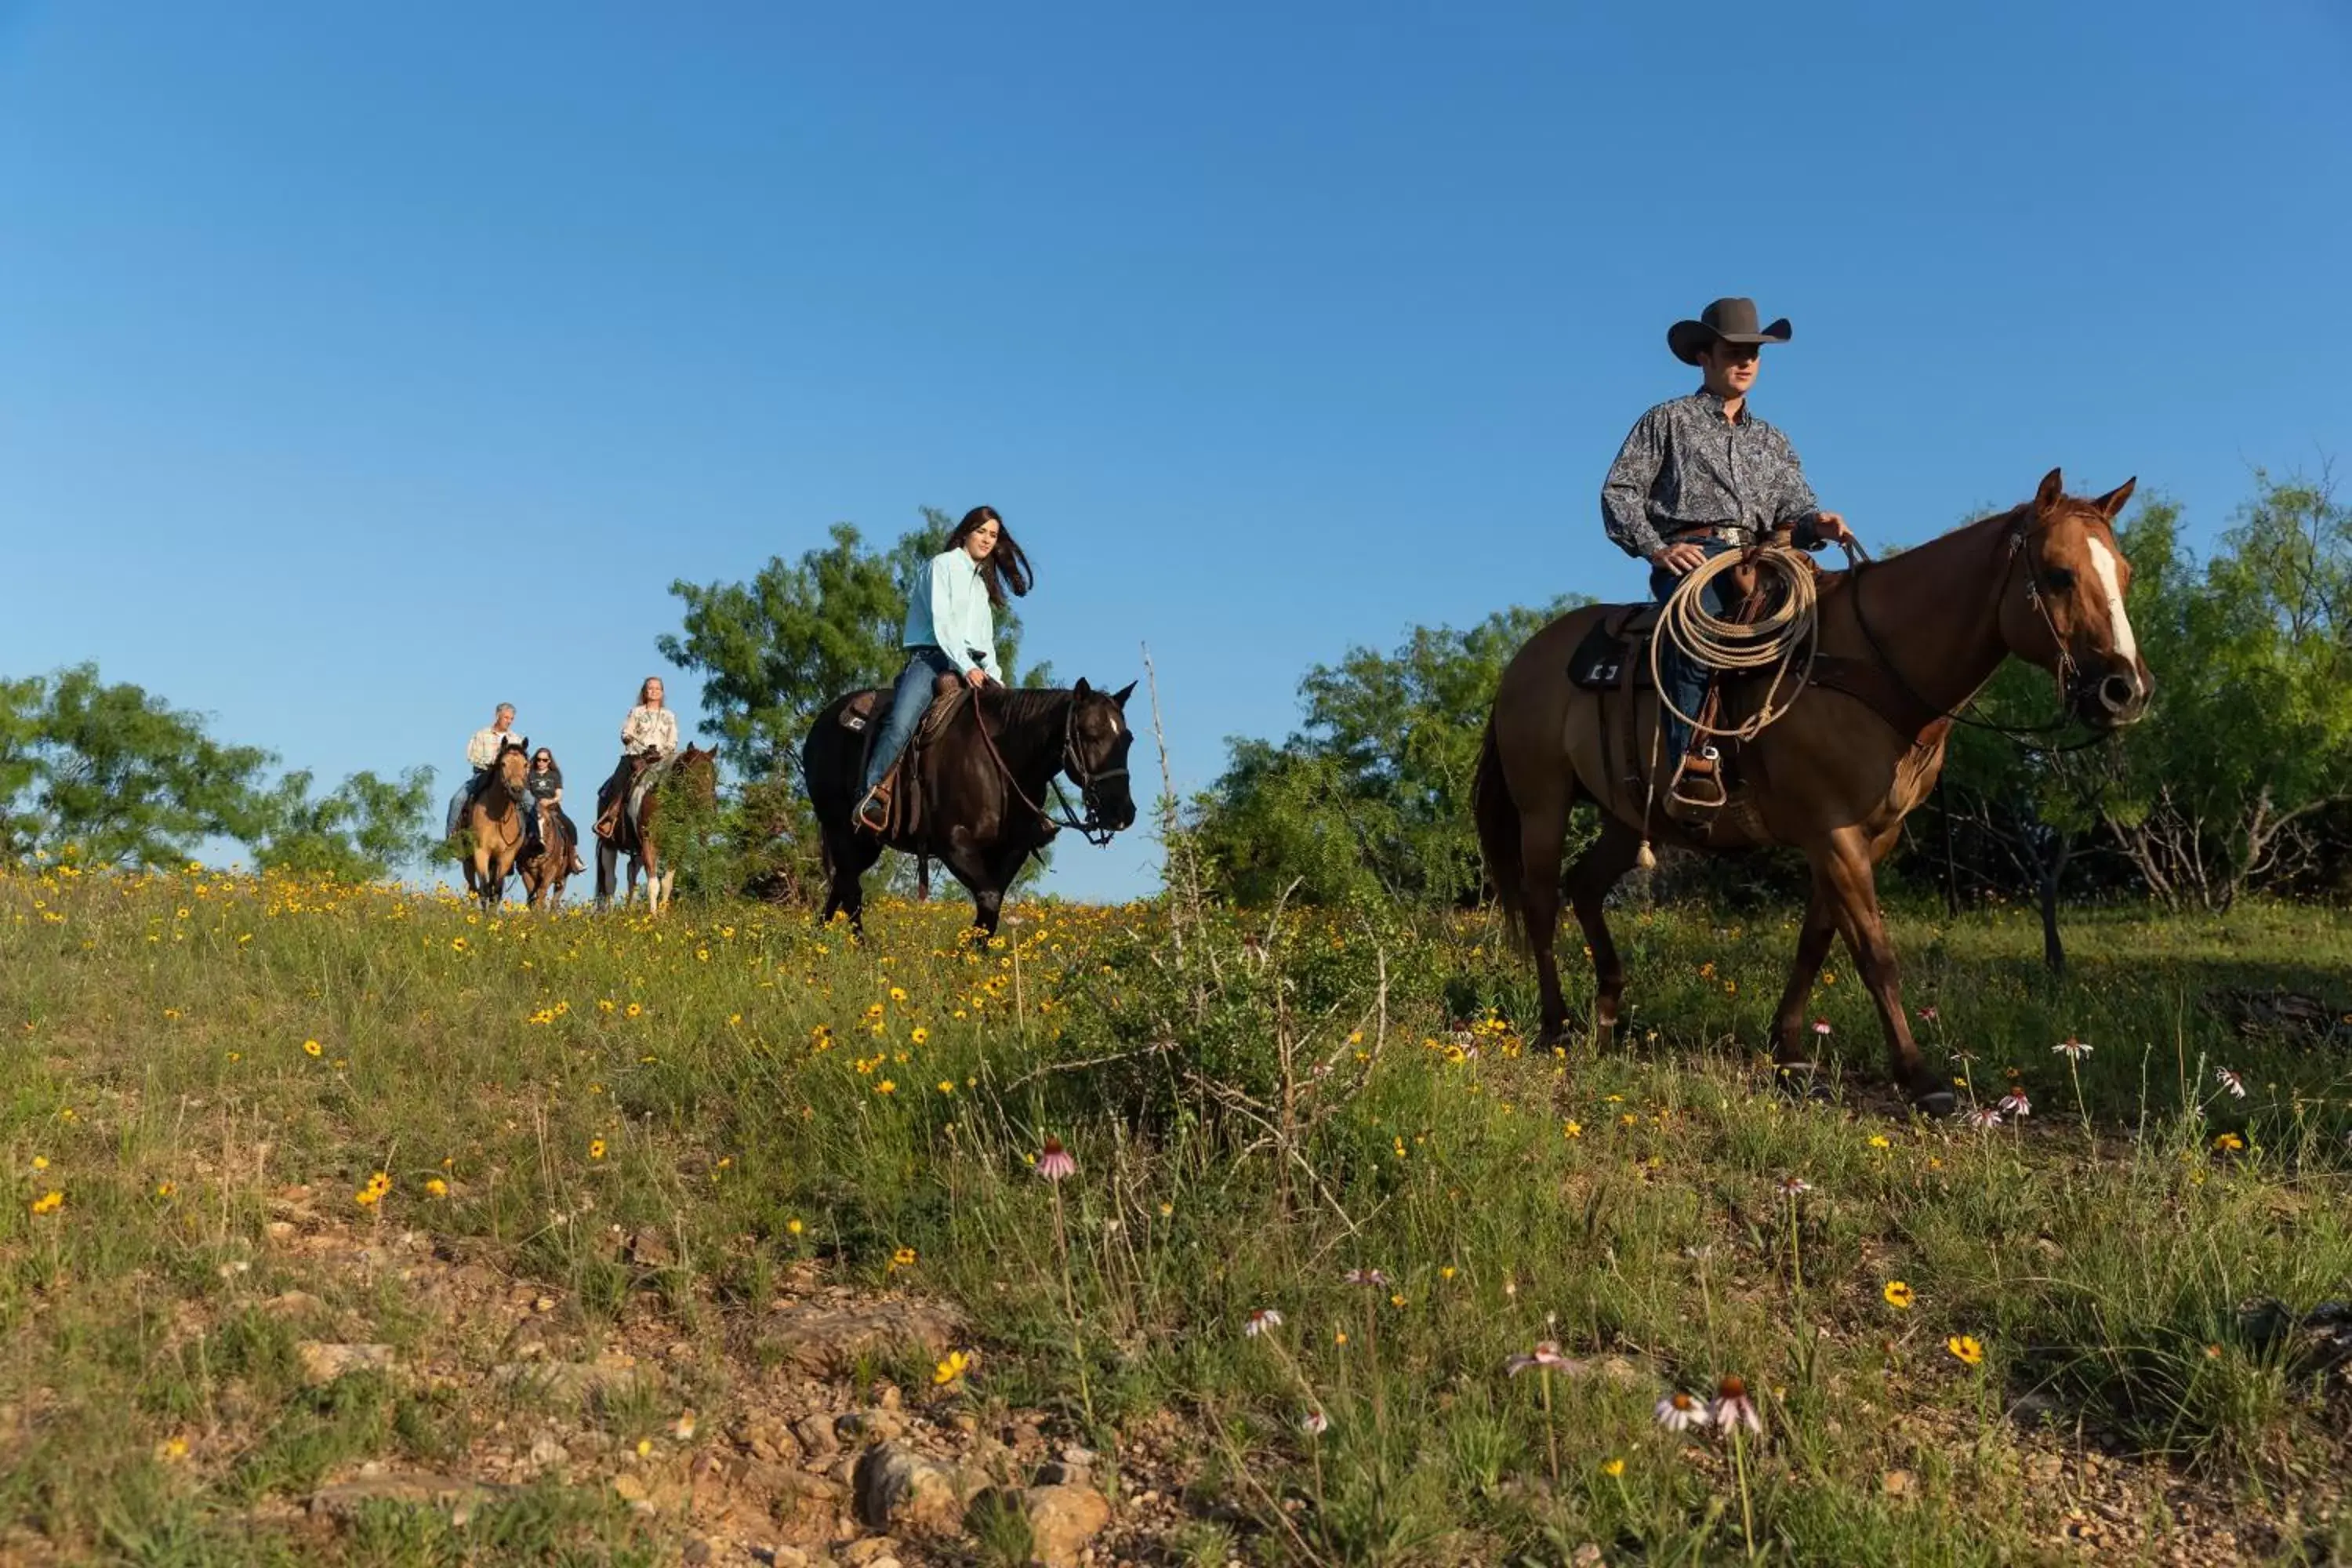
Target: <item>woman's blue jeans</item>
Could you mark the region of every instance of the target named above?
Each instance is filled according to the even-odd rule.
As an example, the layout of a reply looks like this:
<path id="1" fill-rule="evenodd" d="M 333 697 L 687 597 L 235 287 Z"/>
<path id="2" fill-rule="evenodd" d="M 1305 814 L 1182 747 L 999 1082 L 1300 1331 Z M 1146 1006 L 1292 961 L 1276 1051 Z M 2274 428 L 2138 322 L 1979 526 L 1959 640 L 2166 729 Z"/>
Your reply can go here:
<path id="1" fill-rule="evenodd" d="M 959 673 L 956 667 L 938 647 L 925 646 L 908 648 L 908 661 L 897 681 L 891 707 L 885 726 L 875 741 L 862 788 L 869 792 L 878 784 L 911 741 L 929 706 L 936 678 Z"/>
<path id="2" fill-rule="evenodd" d="M 1670 641 L 1659 648 L 1659 672 L 1664 694 L 1681 712 L 1696 716 L 1705 699 L 1712 670 Z M 1661 764 L 1669 773 L 1679 765 L 1691 742 L 1692 728 L 1673 713 L 1661 710 L 1661 719 L 1664 731 Z M 1733 599 L 1733 573 L 1717 575 L 1701 593 L 1701 605 L 1707 612 L 1719 617 L 1729 616 L 1738 607 Z M 1662 567 L 1653 567 L 1650 584 L 1654 598 L 1663 605 L 1682 581 L 1681 575 Z M 1738 547 L 1725 540 L 1693 540 L 1709 559 Z"/>

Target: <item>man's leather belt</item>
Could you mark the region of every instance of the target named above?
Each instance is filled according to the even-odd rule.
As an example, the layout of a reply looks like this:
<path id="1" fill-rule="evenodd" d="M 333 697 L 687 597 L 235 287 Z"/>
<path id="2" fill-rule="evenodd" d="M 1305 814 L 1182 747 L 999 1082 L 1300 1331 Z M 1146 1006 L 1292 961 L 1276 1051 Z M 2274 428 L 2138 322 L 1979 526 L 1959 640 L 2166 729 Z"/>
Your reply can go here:
<path id="1" fill-rule="evenodd" d="M 1740 525 L 1705 525 L 1677 531 L 1667 536 L 1669 542 L 1679 542 L 1706 539 L 1721 539 L 1739 545 L 1753 542 L 1757 536 L 1757 530 Z"/>

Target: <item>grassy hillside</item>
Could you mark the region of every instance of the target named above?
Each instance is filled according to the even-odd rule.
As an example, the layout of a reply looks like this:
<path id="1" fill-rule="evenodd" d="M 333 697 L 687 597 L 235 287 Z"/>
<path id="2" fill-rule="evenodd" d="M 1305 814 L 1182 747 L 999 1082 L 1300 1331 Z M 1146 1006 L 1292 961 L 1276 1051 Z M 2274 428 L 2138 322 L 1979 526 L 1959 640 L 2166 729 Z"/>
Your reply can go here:
<path id="1" fill-rule="evenodd" d="M 0 1228 L 0 1553 L 32 1561 L 650 1561 L 1021 1562 L 1031 1526 L 983 1509 L 876 1530 L 854 1523 L 860 1446 L 897 1439 L 1019 1484 L 1053 1464 L 1112 1503 L 1097 1560 L 1202 1563 L 1937 1562 L 2341 1560 L 2352 1331 L 2315 1310 L 2352 1295 L 2352 925 L 2282 907 L 2200 923 L 2102 917 L 2072 927 L 2070 982 L 2045 981 L 2030 917 L 1897 921 L 1912 1006 L 1978 1109 L 2021 1089 L 2032 1113 L 1991 1126 L 1913 1122 L 1883 1087 L 1874 1015 L 1840 954 L 1817 993 L 1838 1101 L 1796 1106 L 1772 1094 L 1757 1056 L 1794 925 L 1662 910 L 1622 915 L 1635 1011 L 1621 1055 L 1523 1048 L 1533 989 L 1486 921 L 1031 906 L 985 949 L 964 944 L 955 907 L 882 907 L 864 942 L 764 907 L 682 907 L 666 921 L 498 915 L 383 891 L 189 873 L 169 878 L 28 877 L 0 882 L 0 1157 L 14 1185 Z M 778 1331 L 814 1308 L 938 1315 L 816 1362 Z M 1742 1379 L 1759 1427 L 1664 1429 L 1661 1399 L 1710 1400 Z M 1050 1138 L 1076 1162 L 1064 1181 L 1039 1175 Z"/>

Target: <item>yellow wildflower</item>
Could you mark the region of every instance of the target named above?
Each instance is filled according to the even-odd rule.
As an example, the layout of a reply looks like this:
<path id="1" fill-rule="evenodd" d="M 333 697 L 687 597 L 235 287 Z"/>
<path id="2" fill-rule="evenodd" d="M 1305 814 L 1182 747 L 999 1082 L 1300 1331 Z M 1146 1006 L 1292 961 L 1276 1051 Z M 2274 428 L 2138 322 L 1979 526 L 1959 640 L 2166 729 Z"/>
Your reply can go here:
<path id="1" fill-rule="evenodd" d="M 951 1350 L 948 1356 L 938 1363 L 934 1370 L 933 1382 L 935 1386 L 943 1386 L 953 1383 L 963 1375 L 971 1364 L 971 1358 L 962 1350 Z"/>
<path id="2" fill-rule="evenodd" d="M 31 1213 L 37 1215 L 50 1214 L 60 1208 L 64 1202 L 63 1193 L 52 1189 L 33 1201 L 29 1205 Z"/>

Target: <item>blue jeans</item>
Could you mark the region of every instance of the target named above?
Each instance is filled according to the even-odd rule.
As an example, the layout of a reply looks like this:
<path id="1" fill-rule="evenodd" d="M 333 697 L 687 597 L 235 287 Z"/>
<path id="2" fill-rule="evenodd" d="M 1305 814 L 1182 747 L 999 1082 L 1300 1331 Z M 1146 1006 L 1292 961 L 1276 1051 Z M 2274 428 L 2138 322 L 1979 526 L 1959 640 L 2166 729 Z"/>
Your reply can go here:
<path id="1" fill-rule="evenodd" d="M 476 784 L 487 770 L 477 768 L 472 771 L 467 783 L 461 784 L 450 800 L 447 807 L 445 837 L 455 837 L 461 825 L 461 820 L 469 796 L 473 791 Z"/>
<path id="2" fill-rule="evenodd" d="M 1705 698 L 1712 670 L 1670 642 L 1659 649 L 1659 672 L 1665 696 L 1684 713 L 1696 716 Z M 1678 766 L 1691 742 L 1691 726 L 1662 708 L 1660 720 L 1665 730 L 1660 764 L 1668 776 Z M 1738 608 L 1731 573 L 1717 576 L 1700 594 L 1701 605 L 1713 616 L 1727 616 Z M 1664 604 L 1681 581 L 1680 575 L 1664 568 L 1653 567 L 1650 585 L 1654 599 Z M 1693 540 L 1709 559 L 1738 547 L 1722 540 Z"/>
<path id="3" fill-rule="evenodd" d="M 873 747 L 862 787 L 869 793 L 901 754 L 918 729 L 931 702 L 933 685 L 938 676 L 959 673 L 957 668 L 938 647 L 926 646 L 908 648 L 908 661 L 898 679 L 888 717 Z"/>

